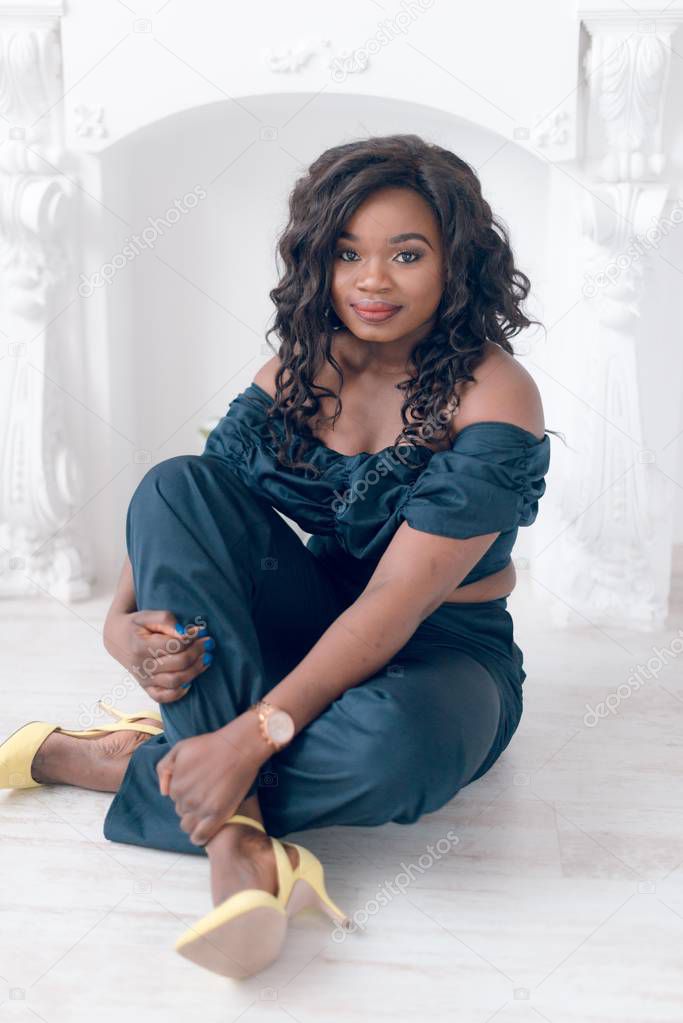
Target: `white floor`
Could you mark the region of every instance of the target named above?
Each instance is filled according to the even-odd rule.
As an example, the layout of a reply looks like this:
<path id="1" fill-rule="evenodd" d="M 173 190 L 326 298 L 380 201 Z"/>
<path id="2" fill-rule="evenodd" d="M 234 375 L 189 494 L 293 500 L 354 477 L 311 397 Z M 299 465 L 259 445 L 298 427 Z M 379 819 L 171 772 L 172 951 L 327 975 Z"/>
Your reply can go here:
<path id="1" fill-rule="evenodd" d="M 567 631 L 554 630 L 543 617 L 548 601 L 522 578 L 509 604 L 528 674 L 523 721 L 507 750 L 488 774 L 460 792 L 448 806 L 410 826 L 323 829 L 290 836 L 313 849 L 326 865 L 331 894 L 352 915 L 366 913 L 366 926 L 336 942 L 328 919 L 306 910 L 293 921 L 283 956 L 272 968 L 245 982 L 228 981 L 195 967 L 173 952 L 173 941 L 189 922 L 209 910 L 207 860 L 107 842 L 100 828 L 112 796 L 61 786 L 0 794 L 0 874 L 2 913 L 0 948 L 0 1021 L 91 1022 L 143 1018 L 146 1022 L 290 1020 L 313 1023 L 330 1020 L 591 1023 L 680 1022 L 683 1017 L 683 683 L 682 658 L 651 663 L 651 675 L 628 685 L 632 672 L 682 635 L 683 607 L 680 602 L 662 634 L 604 630 L 579 622 Z M 34 604 L 0 601 L 1 737 L 36 717 L 79 728 L 78 713 L 126 676 L 101 646 L 101 627 L 108 600 L 102 597 L 68 608 L 46 598 Z M 131 710 L 147 704 L 135 691 L 117 704 Z M 605 718 L 585 716 L 612 693 Z"/>

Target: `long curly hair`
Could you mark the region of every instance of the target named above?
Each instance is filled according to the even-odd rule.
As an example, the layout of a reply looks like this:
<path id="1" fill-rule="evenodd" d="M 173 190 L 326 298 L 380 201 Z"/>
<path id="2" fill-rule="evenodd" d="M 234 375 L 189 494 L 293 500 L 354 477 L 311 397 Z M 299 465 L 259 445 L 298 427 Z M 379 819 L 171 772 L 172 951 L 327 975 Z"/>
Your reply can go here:
<path id="1" fill-rule="evenodd" d="M 447 436 L 448 421 L 460 402 L 454 392 L 457 381 L 471 381 L 489 339 L 514 356 L 509 339 L 534 322 L 520 309 L 530 290 L 530 279 L 515 267 L 506 227 L 494 217 L 472 168 L 452 152 L 413 134 L 373 137 L 336 146 L 324 151 L 296 183 L 289 197 L 289 220 L 277 243 L 284 270 L 270 296 L 277 310 L 273 325 L 265 334 L 269 344 L 272 332 L 280 339 L 275 399 L 268 410 L 268 420 L 277 417 L 284 430 L 284 440 L 269 422 L 279 464 L 318 472 L 315 465 L 303 459 L 316 440 L 307 421 L 321 412 L 320 396 L 337 398 L 335 412 L 324 420 L 334 424 L 342 410 L 341 395 L 313 382 L 326 360 L 338 374 L 341 389 L 343 370 L 332 354 L 333 333 L 342 325 L 330 304 L 335 241 L 350 217 L 372 192 L 390 186 L 411 188 L 425 199 L 436 216 L 442 235 L 445 282 L 432 333 L 414 348 L 408 363 L 412 377 L 396 385 L 406 393 L 400 415 L 405 426 L 393 444 L 421 444 L 427 431 L 437 443 Z"/>

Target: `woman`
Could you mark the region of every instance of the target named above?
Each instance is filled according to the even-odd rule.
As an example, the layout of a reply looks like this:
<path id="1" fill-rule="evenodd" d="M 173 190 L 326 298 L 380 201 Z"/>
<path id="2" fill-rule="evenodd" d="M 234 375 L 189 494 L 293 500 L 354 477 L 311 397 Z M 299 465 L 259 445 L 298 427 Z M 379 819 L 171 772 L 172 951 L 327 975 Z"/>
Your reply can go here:
<path id="1" fill-rule="evenodd" d="M 209 855 L 214 908 L 175 945 L 186 957 L 227 976 L 247 976 L 273 961 L 283 944 L 287 917 L 315 901 L 343 926 L 350 923 L 326 892 L 321 864 L 306 848 L 277 840 L 292 831 L 337 824 L 370 826 L 392 821 L 407 824 L 437 809 L 490 768 L 509 742 L 521 718 L 524 669 L 506 606 L 516 578 L 510 556 L 519 526 L 533 523 L 545 485 L 550 443 L 537 386 L 515 357 L 509 339 L 531 323 L 520 308 L 531 284 L 515 267 L 506 231 L 494 218 L 471 168 L 452 153 L 412 135 L 373 138 L 328 149 L 291 192 L 289 222 L 278 245 L 285 271 L 272 293 L 279 350 L 258 372 L 208 437 L 203 454 L 170 458 L 149 469 L 131 498 L 126 524 L 128 556 L 105 624 L 105 648 L 137 678 L 161 710 L 123 716 L 115 726 L 78 733 L 43 724 L 21 748 L 4 743 L 4 765 L 28 785 L 60 782 L 115 792 L 103 829 L 109 840 Z M 311 537 L 305 546 L 278 511 L 295 520 Z"/>

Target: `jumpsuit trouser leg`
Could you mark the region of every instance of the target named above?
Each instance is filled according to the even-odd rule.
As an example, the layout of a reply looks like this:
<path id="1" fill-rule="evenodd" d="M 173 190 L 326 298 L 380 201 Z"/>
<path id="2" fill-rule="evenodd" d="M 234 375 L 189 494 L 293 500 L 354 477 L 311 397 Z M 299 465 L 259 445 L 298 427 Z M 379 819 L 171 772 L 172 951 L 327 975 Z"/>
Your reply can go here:
<path id="1" fill-rule="evenodd" d="M 106 816 L 103 833 L 109 840 L 206 856 L 182 829 L 172 799 L 159 793 L 156 765 L 177 740 L 219 729 L 247 709 L 295 667 L 358 593 L 344 580 L 334 578 L 270 504 L 253 493 L 225 463 L 212 455 L 179 455 L 152 466 L 131 497 L 126 520 L 126 537 L 138 608 L 169 610 L 185 625 L 202 616 L 215 643 L 213 664 L 194 680 L 183 698 L 160 706 L 164 732 L 137 746 Z M 421 639 L 418 630 L 390 662 L 365 681 L 349 688 L 294 737 L 290 745 L 266 762 L 246 795 L 258 795 L 267 833 L 277 837 L 309 828 L 337 825 L 375 826 L 390 821 L 407 824 L 442 806 L 473 778 L 492 750 L 501 718 L 501 697 L 494 679 L 482 664 L 464 652 Z"/>

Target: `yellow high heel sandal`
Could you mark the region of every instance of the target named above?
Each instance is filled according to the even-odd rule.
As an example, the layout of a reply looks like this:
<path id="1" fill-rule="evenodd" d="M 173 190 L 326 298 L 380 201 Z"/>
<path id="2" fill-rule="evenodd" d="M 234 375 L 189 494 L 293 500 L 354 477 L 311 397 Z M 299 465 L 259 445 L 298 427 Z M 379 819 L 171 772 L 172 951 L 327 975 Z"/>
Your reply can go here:
<path id="1" fill-rule="evenodd" d="M 32 721 L 19 728 L 0 744 L 0 788 L 15 789 L 38 787 L 43 785 L 31 776 L 31 765 L 38 749 L 51 733 L 56 731 L 68 735 L 84 738 L 95 738 L 120 730 L 131 730 L 153 735 L 161 733 L 164 728 L 146 724 L 138 723 L 140 718 L 155 718 L 161 722 L 161 714 L 154 709 L 146 710 L 132 714 L 126 714 L 98 700 L 98 704 L 111 715 L 119 719 L 116 723 L 83 730 L 71 730 L 43 721 Z"/>
<path id="2" fill-rule="evenodd" d="M 290 917 L 306 906 L 317 904 L 342 926 L 349 927 L 350 921 L 339 907 L 335 905 L 325 889 L 322 865 L 309 850 L 290 842 L 299 852 L 299 864 L 294 870 L 282 843 L 271 836 L 275 858 L 278 882 L 277 896 L 258 888 L 235 893 L 190 927 L 176 942 L 175 950 L 194 963 L 221 975 L 237 979 L 248 977 L 264 969 L 277 959 L 283 946 Z M 238 822 L 252 826 L 265 833 L 265 829 L 259 821 L 236 813 L 226 823 Z"/>
<path id="3" fill-rule="evenodd" d="M 291 842 L 298 851 L 299 863 L 294 872 L 294 884 L 285 908 L 290 918 L 302 909 L 311 906 L 317 906 L 344 930 L 349 930 L 353 927 L 351 919 L 333 902 L 326 889 L 324 870 L 320 861 L 309 849 Z"/>

